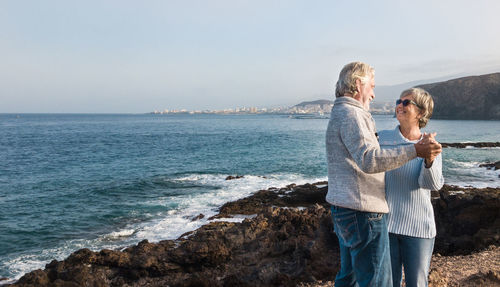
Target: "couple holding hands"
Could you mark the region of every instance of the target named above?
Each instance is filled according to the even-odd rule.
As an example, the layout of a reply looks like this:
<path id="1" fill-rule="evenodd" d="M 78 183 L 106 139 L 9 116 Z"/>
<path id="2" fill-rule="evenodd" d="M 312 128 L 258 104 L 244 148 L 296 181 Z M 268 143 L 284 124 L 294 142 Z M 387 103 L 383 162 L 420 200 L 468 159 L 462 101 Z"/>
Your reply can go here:
<path id="1" fill-rule="evenodd" d="M 427 280 L 436 233 L 436 229 L 430 191 L 440 189 L 444 182 L 442 171 L 441 146 L 435 139 L 435 133 L 422 133 L 420 129 L 425 127 L 432 114 L 434 104 L 432 98 L 425 90 L 414 88 L 403 91 L 396 103 L 395 112 L 399 125 L 393 130 L 376 131 L 374 120 L 369 112 L 369 103 L 374 97 L 374 68 L 360 61 L 345 65 L 340 74 L 336 86 L 336 96 L 326 134 L 326 145 L 328 168 L 328 191 L 326 199 L 331 205 L 334 229 L 339 241 L 341 260 L 341 267 L 335 279 L 335 286 L 400 286 L 402 282 L 402 271 L 404 266 L 406 286 L 427 286 Z"/>

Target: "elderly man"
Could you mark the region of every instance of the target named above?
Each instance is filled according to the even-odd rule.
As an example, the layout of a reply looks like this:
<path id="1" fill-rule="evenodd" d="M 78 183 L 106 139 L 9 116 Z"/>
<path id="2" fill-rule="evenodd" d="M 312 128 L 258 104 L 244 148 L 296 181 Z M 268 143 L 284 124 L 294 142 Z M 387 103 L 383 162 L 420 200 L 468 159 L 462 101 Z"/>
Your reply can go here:
<path id="1" fill-rule="evenodd" d="M 374 69 L 365 63 L 355 62 L 346 65 L 340 73 L 336 88 L 336 96 L 326 134 L 326 146 L 328 166 L 328 191 L 326 199 L 331 205 L 333 224 L 339 241 L 341 260 L 341 268 L 336 277 L 335 286 L 392 286 L 391 268 L 388 233 L 385 214 L 389 211 L 385 196 L 384 171 L 394 169 L 417 157 L 428 157 L 439 154 L 441 150 L 441 144 L 427 138 L 423 142 L 412 145 L 402 146 L 391 149 L 380 149 L 374 121 L 369 111 L 369 103 L 374 97 Z"/>

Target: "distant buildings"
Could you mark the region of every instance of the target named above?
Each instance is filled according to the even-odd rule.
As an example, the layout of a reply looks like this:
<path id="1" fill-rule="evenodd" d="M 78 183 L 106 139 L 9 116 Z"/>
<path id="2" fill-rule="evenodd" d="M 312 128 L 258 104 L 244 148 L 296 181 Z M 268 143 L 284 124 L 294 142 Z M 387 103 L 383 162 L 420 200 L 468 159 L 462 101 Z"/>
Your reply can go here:
<path id="1" fill-rule="evenodd" d="M 372 102 L 370 105 L 370 112 L 373 114 L 394 114 L 395 110 L 395 106 L 394 103 L 384 102 Z"/>
<path id="2" fill-rule="evenodd" d="M 162 111 L 155 110 L 152 114 L 319 114 L 321 115 L 330 113 L 334 102 L 326 100 L 317 100 L 319 101 L 308 102 L 304 102 L 294 106 L 290 107 L 267 108 L 247 107 L 238 107 L 233 109 L 213 110 L 197 110 L 189 111 L 185 109 L 178 110 L 176 109 L 168 110 L 170 109 L 165 109 Z M 387 103 L 382 103 L 372 102 L 371 105 L 370 111 L 375 114 L 392 114 L 394 111 L 394 105 Z"/>
<path id="3" fill-rule="evenodd" d="M 271 108 L 273 109 L 268 108 L 246 107 L 238 107 L 233 109 L 213 110 L 198 110 L 188 111 L 184 109 L 180 110 L 173 109 L 173 110 L 166 109 L 162 111 L 155 110 L 152 114 L 255 114 L 278 113 L 287 113 L 288 108 Z"/>
<path id="4" fill-rule="evenodd" d="M 333 106 L 333 103 L 326 103 L 324 104 L 313 104 L 301 105 L 303 106 L 297 105 L 292 107 L 287 110 L 287 113 L 292 114 L 321 114 L 330 113 Z"/>

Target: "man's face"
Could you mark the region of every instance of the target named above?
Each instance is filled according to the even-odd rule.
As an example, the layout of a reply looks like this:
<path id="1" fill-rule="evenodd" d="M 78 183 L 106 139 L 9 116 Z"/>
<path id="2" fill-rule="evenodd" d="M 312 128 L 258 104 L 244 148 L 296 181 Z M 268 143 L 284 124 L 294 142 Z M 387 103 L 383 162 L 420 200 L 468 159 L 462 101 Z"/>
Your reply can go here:
<path id="1" fill-rule="evenodd" d="M 358 90 L 359 91 L 354 98 L 361 102 L 365 109 L 369 111 L 369 107 L 370 101 L 374 99 L 375 97 L 374 91 L 375 85 L 374 77 L 371 77 L 370 80 L 365 83 L 363 83 L 359 80 L 357 80 L 357 84 Z"/>

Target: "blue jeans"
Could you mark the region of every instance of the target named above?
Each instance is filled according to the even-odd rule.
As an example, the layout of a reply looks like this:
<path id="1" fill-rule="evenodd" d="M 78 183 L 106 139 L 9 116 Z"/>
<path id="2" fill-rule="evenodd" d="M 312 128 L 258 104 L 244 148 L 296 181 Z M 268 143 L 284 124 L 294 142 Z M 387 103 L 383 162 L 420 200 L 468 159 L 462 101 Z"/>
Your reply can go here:
<path id="1" fill-rule="evenodd" d="M 392 270 L 394 286 L 401 286 L 402 280 L 402 268 L 404 265 L 405 281 L 407 287 L 419 286 L 428 286 L 428 276 L 435 238 L 421 238 L 389 233 Z"/>
<path id="2" fill-rule="evenodd" d="M 388 234 L 386 216 L 380 213 L 363 212 L 335 206 L 331 207 L 335 233 L 339 240 L 341 263 L 341 267 L 335 279 L 335 286 L 372 286 L 379 287 L 392 286 L 391 266 Z"/>

